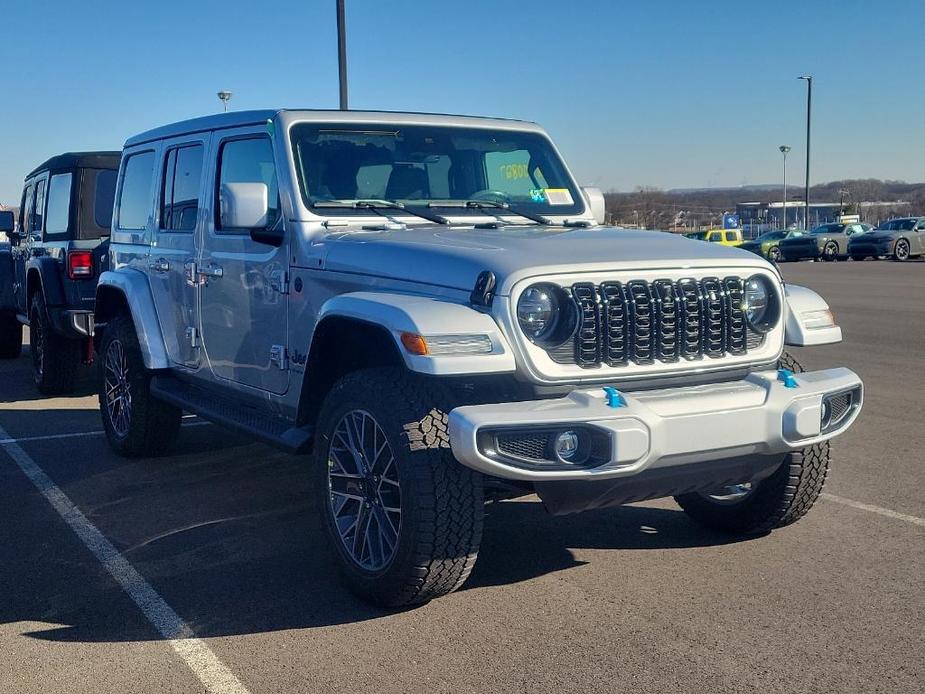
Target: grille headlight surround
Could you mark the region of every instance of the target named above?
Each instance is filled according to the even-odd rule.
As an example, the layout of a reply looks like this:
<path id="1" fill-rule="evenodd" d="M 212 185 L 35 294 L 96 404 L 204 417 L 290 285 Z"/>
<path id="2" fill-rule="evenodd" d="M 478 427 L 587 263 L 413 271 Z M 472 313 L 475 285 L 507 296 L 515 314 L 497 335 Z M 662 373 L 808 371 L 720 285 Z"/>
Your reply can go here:
<path id="1" fill-rule="evenodd" d="M 766 334 L 778 324 L 781 313 L 778 292 L 769 279 L 763 275 L 754 275 L 745 280 L 744 291 L 744 308 L 747 323 L 752 330 L 760 334 Z"/>
<path id="2" fill-rule="evenodd" d="M 519 327 L 530 341 L 547 348 L 561 344 L 572 336 L 576 321 L 576 309 L 574 303 L 562 287 L 549 283 L 539 283 L 527 287 L 521 294 L 517 302 L 516 311 Z"/>

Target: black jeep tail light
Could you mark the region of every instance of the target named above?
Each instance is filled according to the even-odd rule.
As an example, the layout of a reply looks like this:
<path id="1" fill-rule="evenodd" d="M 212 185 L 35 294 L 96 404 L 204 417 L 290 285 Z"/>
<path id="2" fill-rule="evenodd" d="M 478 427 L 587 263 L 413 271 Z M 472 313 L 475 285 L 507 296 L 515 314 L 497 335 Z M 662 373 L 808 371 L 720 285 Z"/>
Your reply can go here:
<path id="1" fill-rule="evenodd" d="M 69 251 L 67 257 L 67 272 L 69 279 L 83 279 L 93 277 L 93 260 L 91 251 L 76 250 L 78 251 Z"/>

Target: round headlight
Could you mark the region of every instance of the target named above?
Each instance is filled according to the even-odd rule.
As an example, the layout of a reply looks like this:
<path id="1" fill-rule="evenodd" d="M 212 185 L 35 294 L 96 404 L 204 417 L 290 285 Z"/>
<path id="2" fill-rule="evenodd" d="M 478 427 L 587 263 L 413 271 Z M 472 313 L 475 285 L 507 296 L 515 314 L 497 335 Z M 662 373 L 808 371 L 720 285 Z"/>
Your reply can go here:
<path id="1" fill-rule="evenodd" d="M 767 333 L 776 325 L 780 313 L 776 291 L 769 280 L 764 275 L 754 275 L 747 280 L 745 284 L 744 308 L 748 324 L 751 329 L 759 333 Z"/>
<path id="2" fill-rule="evenodd" d="M 532 340 L 536 341 L 548 336 L 554 332 L 559 317 L 560 307 L 558 296 L 559 291 L 556 286 L 545 284 L 539 284 L 528 287 L 522 294 L 517 305 L 517 315 L 520 326 L 524 333 Z"/>

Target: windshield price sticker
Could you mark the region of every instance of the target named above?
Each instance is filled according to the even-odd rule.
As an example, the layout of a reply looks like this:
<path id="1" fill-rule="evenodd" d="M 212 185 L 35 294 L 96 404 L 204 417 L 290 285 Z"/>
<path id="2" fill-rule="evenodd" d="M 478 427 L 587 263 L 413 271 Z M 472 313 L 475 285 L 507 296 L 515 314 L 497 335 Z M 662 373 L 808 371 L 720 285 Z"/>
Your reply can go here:
<path id="1" fill-rule="evenodd" d="M 573 199 L 569 190 L 565 188 L 547 188 L 542 191 L 545 193 L 545 198 L 549 205 L 573 205 Z"/>

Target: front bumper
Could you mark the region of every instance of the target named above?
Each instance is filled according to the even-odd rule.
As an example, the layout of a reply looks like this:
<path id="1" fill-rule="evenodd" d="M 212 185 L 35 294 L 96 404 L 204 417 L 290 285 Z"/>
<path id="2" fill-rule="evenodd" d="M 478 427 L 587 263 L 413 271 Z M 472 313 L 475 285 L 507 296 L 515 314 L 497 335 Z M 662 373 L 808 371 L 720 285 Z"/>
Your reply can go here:
<path id="1" fill-rule="evenodd" d="M 893 255 L 894 249 L 895 241 L 891 240 L 879 241 L 881 242 L 867 241 L 860 241 L 849 244 L 848 249 L 849 255 L 856 256 L 882 256 Z"/>
<path id="2" fill-rule="evenodd" d="M 782 257 L 787 260 L 798 260 L 806 258 L 819 258 L 823 253 L 817 244 L 800 243 L 800 244 L 782 244 L 777 245 L 781 252 Z"/>
<path id="3" fill-rule="evenodd" d="M 622 394 L 623 406 L 609 406 L 603 388 L 579 389 L 562 398 L 522 402 L 466 406 L 453 409 L 449 416 L 450 443 L 454 455 L 461 464 L 495 477 L 525 481 L 588 480 L 628 477 L 660 469 L 680 469 L 689 465 L 780 454 L 799 449 L 830 438 L 844 431 L 854 420 L 862 407 L 863 391 L 861 379 L 846 367 L 796 374 L 789 388 L 776 371 L 754 372 L 741 381 Z M 566 430 L 580 426 L 606 442 L 603 462 L 592 467 L 580 467 L 559 463 L 525 464 L 486 445 L 486 432 Z M 833 427 L 823 430 L 823 400 L 850 392 L 850 408 Z"/>

